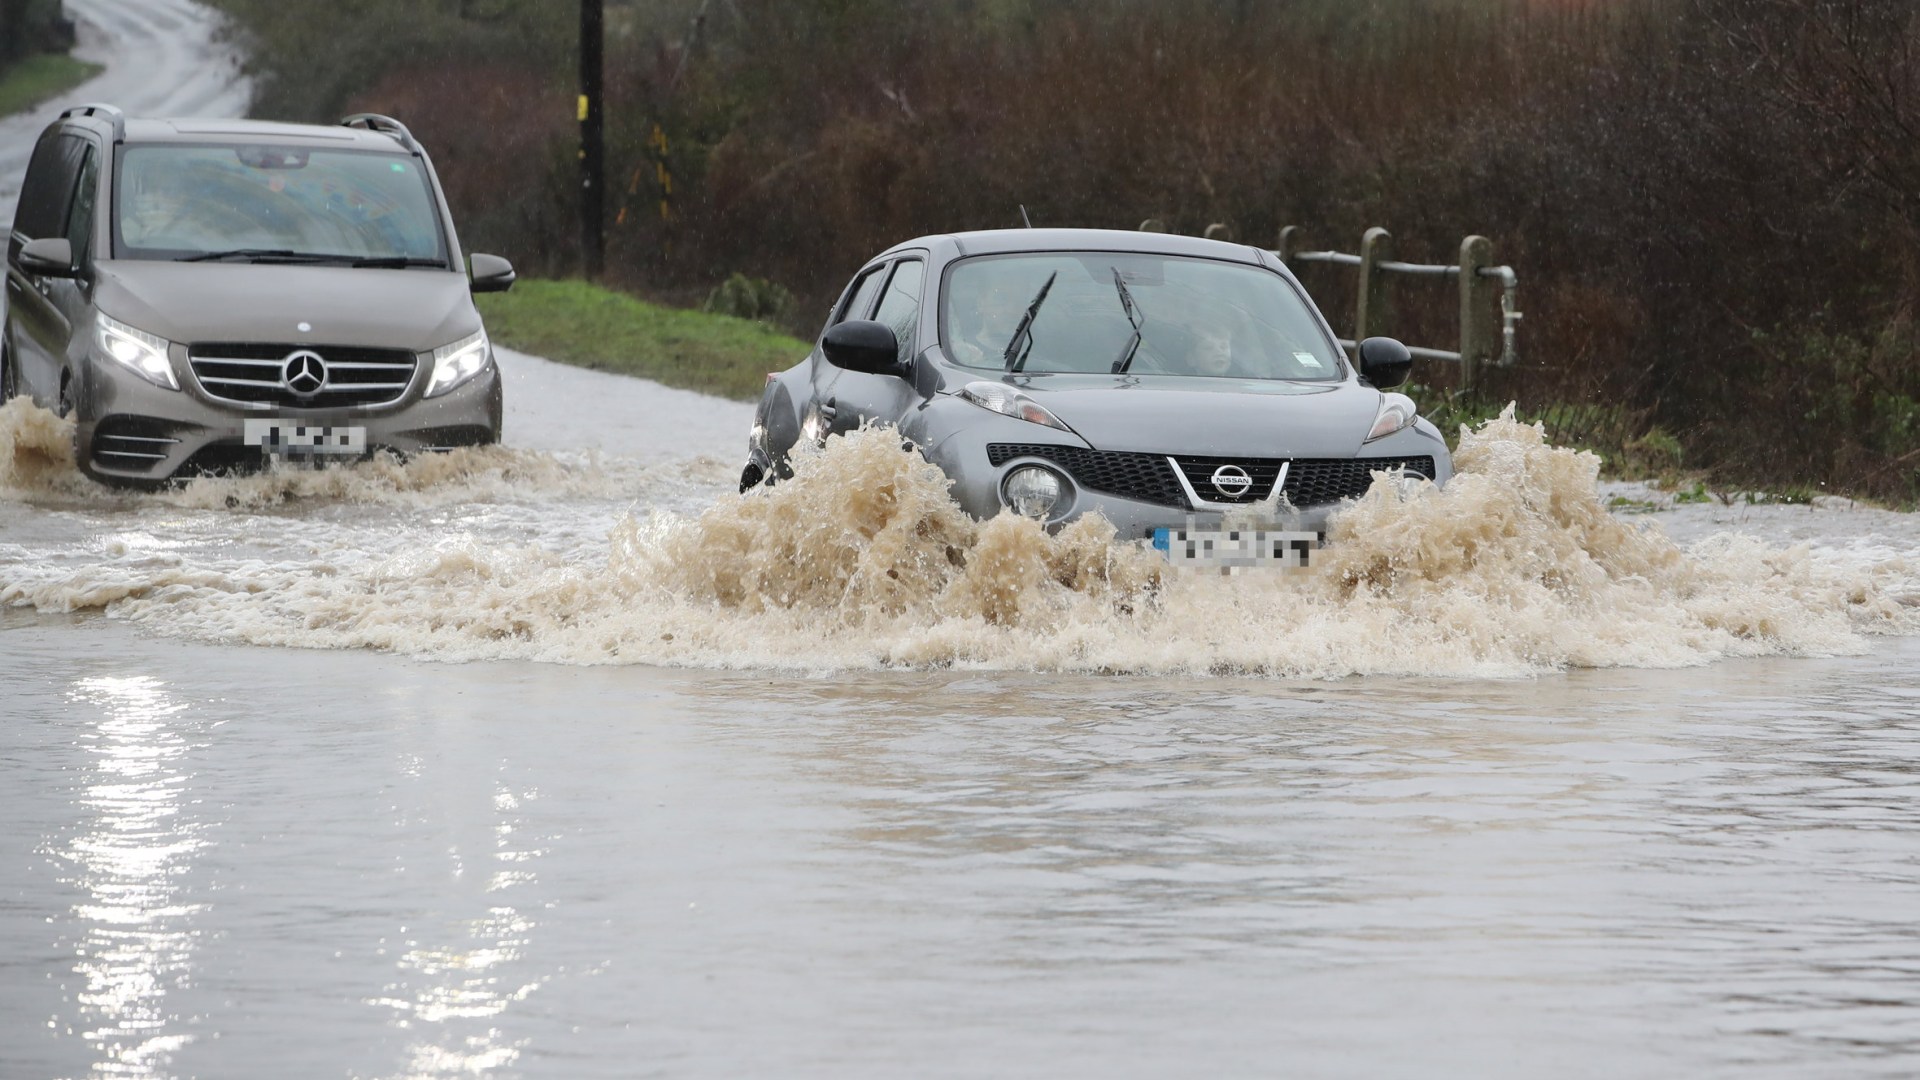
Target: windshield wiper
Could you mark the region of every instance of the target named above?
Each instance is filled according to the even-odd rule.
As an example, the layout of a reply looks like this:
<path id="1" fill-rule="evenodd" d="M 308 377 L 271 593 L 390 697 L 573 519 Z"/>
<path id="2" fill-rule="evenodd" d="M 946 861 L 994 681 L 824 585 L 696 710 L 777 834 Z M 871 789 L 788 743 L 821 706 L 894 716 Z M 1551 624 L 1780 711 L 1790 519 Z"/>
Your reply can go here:
<path id="1" fill-rule="evenodd" d="M 418 266 L 446 268 L 445 260 L 404 256 L 360 256 L 338 253 L 300 252 L 288 249 L 241 248 L 210 252 L 180 258 L 175 261 L 190 262 L 223 261 L 231 259 L 245 259 L 257 262 L 278 262 L 308 264 L 334 264 L 360 268 L 402 268 Z"/>
<path id="2" fill-rule="evenodd" d="M 353 258 L 350 265 L 356 268 L 389 268 L 430 267 L 443 269 L 447 266 L 444 260 L 429 258 L 398 256 Z"/>
<path id="3" fill-rule="evenodd" d="M 229 259 L 267 259 L 291 261 L 337 261 L 338 257 L 296 252 L 288 249 L 241 248 L 203 253 L 196 255 L 182 257 L 174 261 L 188 262 L 223 261 Z"/>
<path id="4" fill-rule="evenodd" d="M 1058 276 L 1058 271 L 1054 271 L 1042 285 L 1031 302 L 1003 353 L 1003 362 L 1006 372 L 1017 372 L 1021 370 L 1032 347 L 1031 326 Z M 1026 343 L 1024 350 L 1020 347 L 1023 337 Z"/>
<path id="5" fill-rule="evenodd" d="M 1132 328 L 1132 334 L 1121 354 L 1111 367 L 1111 373 L 1120 374 L 1127 371 L 1142 341 L 1144 318 L 1139 312 L 1118 268 L 1112 267 L 1114 282 L 1124 312 Z"/>

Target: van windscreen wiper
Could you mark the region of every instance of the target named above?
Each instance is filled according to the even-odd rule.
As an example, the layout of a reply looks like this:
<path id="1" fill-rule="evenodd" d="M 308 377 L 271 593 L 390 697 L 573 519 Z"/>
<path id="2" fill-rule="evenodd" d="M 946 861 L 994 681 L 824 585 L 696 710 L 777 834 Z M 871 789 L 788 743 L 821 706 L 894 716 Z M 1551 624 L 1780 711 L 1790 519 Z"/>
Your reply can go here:
<path id="1" fill-rule="evenodd" d="M 331 262 L 338 261 L 339 256 L 318 255 L 302 253 L 287 249 L 240 248 L 208 252 L 190 256 L 184 256 L 174 261 L 185 262 L 202 262 L 238 259 L 306 262 Z"/>
<path id="2" fill-rule="evenodd" d="M 446 262 L 439 259 L 401 256 L 354 257 L 349 265 L 358 268 L 398 268 L 419 267 L 446 268 Z"/>

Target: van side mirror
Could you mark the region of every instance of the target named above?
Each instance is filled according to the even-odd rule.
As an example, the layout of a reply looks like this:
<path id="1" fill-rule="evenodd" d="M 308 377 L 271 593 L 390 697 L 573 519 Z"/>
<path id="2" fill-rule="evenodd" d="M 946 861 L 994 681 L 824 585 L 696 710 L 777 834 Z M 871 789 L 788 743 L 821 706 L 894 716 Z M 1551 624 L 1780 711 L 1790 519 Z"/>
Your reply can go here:
<path id="1" fill-rule="evenodd" d="M 1406 381 L 1414 358 L 1407 347 L 1398 340 L 1388 337 L 1372 337 L 1359 342 L 1357 352 L 1361 376 L 1377 389 L 1388 389 L 1399 386 Z"/>
<path id="2" fill-rule="evenodd" d="M 498 256 L 477 253 L 470 256 L 470 292 L 477 293 L 505 292 L 510 289 L 517 279 L 516 273 L 508 260 Z"/>
<path id="3" fill-rule="evenodd" d="M 18 258 L 21 270 L 28 275 L 53 278 L 75 278 L 78 274 L 78 269 L 74 264 L 71 243 L 65 238 L 43 238 L 27 242 L 20 250 Z"/>
<path id="4" fill-rule="evenodd" d="M 850 320 L 835 325 L 827 330 L 822 340 L 822 350 L 828 362 L 843 369 L 881 375 L 903 376 L 906 372 L 898 360 L 898 341 L 892 328 L 882 323 L 863 320 Z"/>

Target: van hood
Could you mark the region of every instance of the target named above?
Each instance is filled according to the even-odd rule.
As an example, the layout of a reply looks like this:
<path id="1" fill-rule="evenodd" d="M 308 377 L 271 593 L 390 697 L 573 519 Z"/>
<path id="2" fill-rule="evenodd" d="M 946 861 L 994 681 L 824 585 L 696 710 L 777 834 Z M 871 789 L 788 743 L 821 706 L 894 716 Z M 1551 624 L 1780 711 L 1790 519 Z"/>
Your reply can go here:
<path id="1" fill-rule="evenodd" d="M 1011 377 L 1006 380 L 1049 409 L 1094 448 L 1193 456 L 1305 457 L 1351 457 L 1357 454 L 1378 412 L 1382 392 L 1356 382 L 1316 383 L 1155 375 L 1131 376 L 1051 374 Z"/>
<path id="2" fill-rule="evenodd" d="M 96 263 L 96 306 L 108 316 L 174 342 L 193 343 L 202 341 L 329 344 L 428 351 L 473 333 L 481 327 L 464 274 L 438 270 L 109 260 Z"/>

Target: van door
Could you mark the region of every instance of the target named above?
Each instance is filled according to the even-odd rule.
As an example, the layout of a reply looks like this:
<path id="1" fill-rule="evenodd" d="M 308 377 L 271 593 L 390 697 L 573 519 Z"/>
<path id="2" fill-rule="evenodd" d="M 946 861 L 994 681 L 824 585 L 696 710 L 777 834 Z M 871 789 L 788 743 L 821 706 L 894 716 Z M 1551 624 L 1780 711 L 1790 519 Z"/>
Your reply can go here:
<path id="1" fill-rule="evenodd" d="M 65 235 L 76 185 L 92 144 L 82 137 L 54 129 L 43 135 L 33 154 L 23 185 L 8 246 L 6 344 L 18 381 L 18 392 L 45 407 L 55 407 L 69 336 L 69 319 L 55 300 L 55 279 L 26 273 L 19 268 L 19 252 L 27 241 Z"/>
<path id="2" fill-rule="evenodd" d="M 60 374 L 71 368 L 73 379 L 83 378 L 84 355 L 93 346 L 89 338 L 96 320 L 92 307 L 94 284 L 92 265 L 101 154 L 91 140 L 83 140 L 84 149 L 63 232 L 71 246 L 75 265 L 81 269 L 77 278 L 53 279 L 45 293 L 55 311 L 54 336 L 47 341 L 49 358 L 55 362 L 51 382 L 60 411 L 65 414 L 67 405 L 78 400 L 79 385 L 72 387 L 72 395 L 67 401 L 59 402 Z"/>

